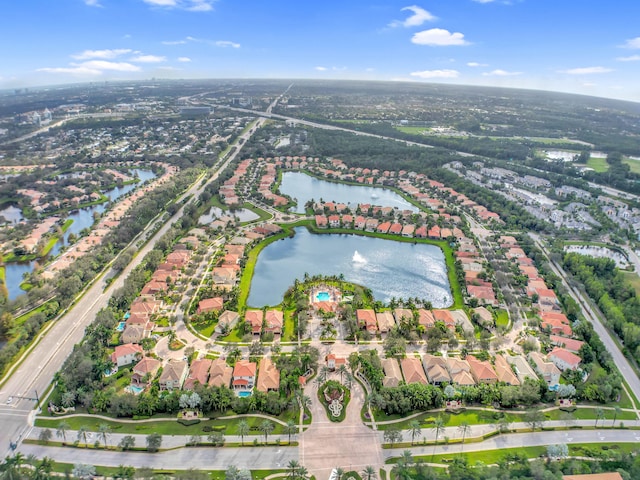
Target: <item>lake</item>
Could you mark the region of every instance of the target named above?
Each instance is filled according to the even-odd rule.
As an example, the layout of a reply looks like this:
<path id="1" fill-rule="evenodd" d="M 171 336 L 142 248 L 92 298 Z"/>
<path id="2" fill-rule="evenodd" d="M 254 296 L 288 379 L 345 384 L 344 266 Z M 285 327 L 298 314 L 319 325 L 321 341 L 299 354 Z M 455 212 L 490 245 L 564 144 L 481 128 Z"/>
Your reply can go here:
<path id="1" fill-rule="evenodd" d="M 322 180 L 300 172 L 284 172 L 279 191 L 297 200 L 297 204 L 294 208 L 295 213 L 304 213 L 304 206 L 309 200 L 319 201 L 320 199 L 350 205 L 354 207 L 360 203 L 367 203 L 380 206 L 396 207 L 401 210 L 405 209 L 417 212 L 418 208 L 408 202 L 401 196 L 389 189 L 364 186 L 356 186 Z"/>
<path id="2" fill-rule="evenodd" d="M 229 210 L 225 211 L 218 207 L 212 206 L 208 213 L 199 217 L 199 223 L 205 225 L 212 223 L 213 221 L 222 217 L 237 217 L 239 222 L 248 222 L 260 218 L 258 214 L 248 209 L 240 209 L 233 211 Z"/>
<path id="3" fill-rule="evenodd" d="M 283 299 L 284 294 L 296 278 L 302 281 L 304 274 L 341 275 L 348 281 L 370 288 L 376 300 L 387 302 L 392 298 L 405 298 L 416 297 L 430 301 L 435 308 L 449 307 L 453 302 L 444 255 L 441 249 L 433 245 L 407 243 L 355 235 L 313 234 L 303 227 L 297 227 L 294 237 L 282 239 L 267 246 L 261 251 L 256 264 L 247 303 L 252 307 L 279 304 Z"/>

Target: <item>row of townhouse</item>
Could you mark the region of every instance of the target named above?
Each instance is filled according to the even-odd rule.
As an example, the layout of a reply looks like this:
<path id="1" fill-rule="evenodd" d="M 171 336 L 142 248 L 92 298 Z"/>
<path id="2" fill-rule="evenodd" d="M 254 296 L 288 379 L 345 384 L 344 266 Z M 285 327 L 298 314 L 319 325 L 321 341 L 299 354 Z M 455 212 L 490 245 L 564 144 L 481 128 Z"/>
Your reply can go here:
<path id="1" fill-rule="evenodd" d="M 356 318 L 360 327 L 372 335 L 388 333 L 394 326 L 403 322 L 411 322 L 417 318 L 418 324 L 424 326 L 426 329 L 433 328 L 437 322 L 442 322 L 449 330 L 455 330 L 456 326 L 460 325 L 464 330 L 473 331 L 473 328 L 467 315 L 463 310 L 458 310 L 436 309 L 430 310 L 422 308 L 414 310 L 405 308 L 396 308 L 390 311 L 388 310 L 377 312 L 372 309 L 356 309 Z"/>

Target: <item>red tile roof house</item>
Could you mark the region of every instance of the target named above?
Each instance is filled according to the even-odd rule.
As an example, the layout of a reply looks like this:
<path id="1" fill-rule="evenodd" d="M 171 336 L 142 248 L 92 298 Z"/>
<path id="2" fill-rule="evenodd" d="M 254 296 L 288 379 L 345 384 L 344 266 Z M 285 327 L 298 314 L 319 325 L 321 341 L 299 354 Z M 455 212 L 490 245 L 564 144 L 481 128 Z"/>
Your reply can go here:
<path id="1" fill-rule="evenodd" d="M 193 361 L 190 367 L 188 375 L 184 383 L 183 388 L 185 390 L 193 390 L 197 384 L 206 385 L 209 377 L 209 371 L 213 361 L 209 359 L 198 359 Z"/>
<path id="2" fill-rule="evenodd" d="M 405 237 L 413 237 L 415 230 L 415 226 L 411 224 L 407 224 L 409 225 L 405 225 L 402 229 L 402 236 Z"/>
<path id="3" fill-rule="evenodd" d="M 340 226 L 340 216 L 338 215 L 332 215 L 328 217 L 329 226 L 332 228 L 339 228 Z"/>
<path id="4" fill-rule="evenodd" d="M 201 300 L 198 305 L 196 313 L 199 314 L 207 313 L 211 312 L 216 311 L 216 312 L 222 310 L 224 303 L 224 299 L 221 297 L 210 298 Z"/>
<path id="5" fill-rule="evenodd" d="M 233 369 L 232 385 L 234 390 L 249 390 L 253 389 L 255 383 L 257 366 L 256 363 L 243 360 L 238 360 Z"/>
<path id="6" fill-rule="evenodd" d="M 379 222 L 376 218 L 370 218 L 366 220 L 365 229 L 368 232 L 374 232 L 378 226 Z"/>
<path id="7" fill-rule="evenodd" d="M 111 356 L 111 361 L 118 367 L 128 365 L 142 358 L 144 352 L 141 346 L 136 344 L 129 343 L 122 345 L 116 346 L 114 351 Z"/>
<path id="8" fill-rule="evenodd" d="M 263 392 L 278 391 L 280 384 L 280 374 L 275 365 L 268 357 L 264 357 L 260 360 L 256 390 Z"/>
<path id="9" fill-rule="evenodd" d="M 353 216 L 351 215 L 343 215 L 342 218 L 342 224 L 346 227 L 351 227 L 353 223 Z"/>
<path id="10" fill-rule="evenodd" d="M 164 367 L 161 375 L 159 381 L 160 390 L 164 390 L 171 391 L 175 389 L 180 391 L 189 371 L 189 367 L 186 361 L 174 359 L 170 359 Z"/>
<path id="11" fill-rule="evenodd" d="M 231 329 L 235 326 L 239 319 L 239 314 L 236 312 L 227 310 L 219 316 L 217 326 L 216 324 L 215 331 L 222 334 L 223 328 Z"/>
<path id="12" fill-rule="evenodd" d="M 421 308 L 422 309 L 418 309 L 418 318 L 419 324 L 424 326 L 427 329 L 435 327 L 435 318 L 432 312 L 429 310 Z"/>
<path id="13" fill-rule="evenodd" d="M 512 386 L 519 386 L 520 382 L 510 365 L 505 358 L 501 355 L 496 355 L 494 364 L 494 368 L 498 377 L 498 381 Z"/>
<path id="14" fill-rule="evenodd" d="M 413 357 L 408 357 L 401 360 L 401 369 L 406 383 L 420 383 L 426 385 L 428 384 L 428 381 L 420 359 Z"/>
<path id="15" fill-rule="evenodd" d="M 492 384 L 497 383 L 498 379 L 497 375 L 493 369 L 490 362 L 478 360 L 477 358 L 472 355 L 468 355 L 466 359 L 469 364 L 471 371 L 472 376 L 478 384 L 484 383 L 485 384 Z"/>
<path id="16" fill-rule="evenodd" d="M 254 335 L 260 335 L 262 330 L 263 320 L 263 310 L 247 310 L 245 313 L 245 322 L 251 325 L 251 330 Z"/>
<path id="17" fill-rule="evenodd" d="M 371 309 L 356 309 L 356 317 L 358 321 L 360 328 L 365 328 L 369 333 L 373 334 L 377 334 L 377 324 L 375 311 Z"/>
<path id="18" fill-rule="evenodd" d="M 376 228 L 377 233 L 381 233 L 385 234 L 388 233 L 390 226 L 391 228 L 391 223 L 389 222 L 383 222 L 378 225 L 377 230 Z"/>
<path id="19" fill-rule="evenodd" d="M 326 216 L 324 215 L 316 215 L 315 218 L 316 226 L 319 228 L 327 228 L 328 224 L 328 220 Z"/>
<path id="20" fill-rule="evenodd" d="M 145 357 L 133 367 L 131 382 L 133 385 L 140 386 L 147 386 L 154 378 L 162 364 L 159 360 L 149 357 Z"/>
<path id="21" fill-rule="evenodd" d="M 451 329 L 455 329 L 456 324 L 455 319 L 449 310 L 437 309 L 433 309 L 432 313 L 436 322 L 441 320 L 447 328 Z"/>
<path id="22" fill-rule="evenodd" d="M 574 353 L 578 353 L 585 342 L 574 339 L 560 336 L 556 335 L 550 335 L 550 340 L 552 344 L 557 346 L 562 347 L 570 352 Z"/>
<path id="23" fill-rule="evenodd" d="M 267 310 L 265 316 L 265 321 L 264 332 L 270 332 L 276 334 L 281 334 L 283 325 L 283 312 L 279 310 Z"/>
<path id="24" fill-rule="evenodd" d="M 400 235 L 402 231 L 402 225 L 399 223 L 394 223 L 390 226 L 389 230 L 389 234 Z"/>
<path id="25" fill-rule="evenodd" d="M 366 221 L 365 217 L 361 216 L 357 216 L 355 220 L 355 229 L 361 230 L 365 230 L 364 229 L 366 225 Z"/>
<path id="26" fill-rule="evenodd" d="M 416 238 L 427 238 L 427 231 L 426 226 L 421 226 L 416 229 L 415 233 L 414 233 Z"/>
<path id="27" fill-rule="evenodd" d="M 336 355 L 332 353 L 328 355 L 327 354 L 326 360 L 328 369 L 332 371 L 333 371 L 340 367 L 342 365 L 346 365 L 346 358 L 336 356 Z"/>
<path id="28" fill-rule="evenodd" d="M 229 388 L 231 381 L 233 372 L 233 368 L 227 365 L 225 360 L 222 358 L 216 358 L 212 363 L 209 372 L 209 378 L 208 382 L 209 386 Z"/>
<path id="29" fill-rule="evenodd" d="M 552 351 L 548 356 L 548 359 L 552 362 L 562 371 L 569 369 L 572 370 L 576 370 L 580 366 L 581 358 L 565 349 L 560 347 L 555 347 Z"/>
<path id="30" fill-rule="evenodd" d="M 390 311 L 380 312 L 376 313 L 376 317 L 380 333 L 383 334 L 388 333 L 396 324 L 393 316 Z"/>

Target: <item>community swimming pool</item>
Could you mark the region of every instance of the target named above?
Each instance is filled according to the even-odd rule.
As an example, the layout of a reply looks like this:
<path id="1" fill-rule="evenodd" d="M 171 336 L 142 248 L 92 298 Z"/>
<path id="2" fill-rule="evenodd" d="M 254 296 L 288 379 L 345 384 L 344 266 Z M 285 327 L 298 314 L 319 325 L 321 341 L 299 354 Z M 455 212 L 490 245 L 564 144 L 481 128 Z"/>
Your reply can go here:
<path id="1" fill-rule="evenodd" d="M 328 301 L 330 300 L 330 296 L 328 292 L 324 291 L 323 291 L 316 293 L 316 297 L 317 301 Z"/>

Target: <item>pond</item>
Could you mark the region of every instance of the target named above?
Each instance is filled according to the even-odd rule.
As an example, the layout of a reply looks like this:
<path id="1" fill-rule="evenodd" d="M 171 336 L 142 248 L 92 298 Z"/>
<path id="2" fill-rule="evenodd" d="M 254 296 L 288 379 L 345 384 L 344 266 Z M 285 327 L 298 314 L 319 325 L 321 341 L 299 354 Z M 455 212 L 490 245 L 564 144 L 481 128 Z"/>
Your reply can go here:
<path id="1" fill-rule="evenodd" d="M 0 216 L 4 218 L 8 223 L 15 224 L 21 222 L 24 218 L 22 214 L 22 210 L 18 207 L 14 205 L 11 205 L 1 210 L 0 211 Z"/>
<path id="2" fill-rule="evenodd" d="M 258 219 L 260 216 L 251 210 L 247 209 L 240 209 L 232 211 L 225 211 L 218 207 L 213 206 L 207 214 L 200 216 L 199 221 L 200 224 L 207 225 L 211 223 L 216 219 L 226 216 L 233 217 L 237 217 L 240 222 L 246 222 Z"/>
<path id="3" fill-rule="evenodd" d="M 401 196 L 391 190 L 366 186 L 356 186 L 326 181 L 298 172 L 285 172 L 279 189 L 281 193 L 296 199 L 298 204 L 294 207 L 296 213 L 304 213 L 304 206 L 309 200 L 319 201 L 320 199 L 350 205 L 354 207 L 360 203 L 367 203 L 380 206 L 396 207 L 401 210 L 405 209 L 417 212 L 418 208 L 408 202 Z"/>
<path id="4" fill-rule="evenodd" d="M 284 294 L 296 279 L 303 280 L 305 274 L 338 275 L 343 274 L 345 280 L 370 288 L 375 299 L 387 302 L 392 298 L 411 298 L 416 297 L 430 301 L 435 308 L 449 307 L 453 302 L 444 255 L 441 249 L 435 246 L 421 243 L 416 244 L 355 235 L 313 234 L 303 227 L 295 228 L 295 235 L 275 242 L 265 247 L 258 256 L 247 303 L 253 307 L 279 304 L 283 299 Z"/>

